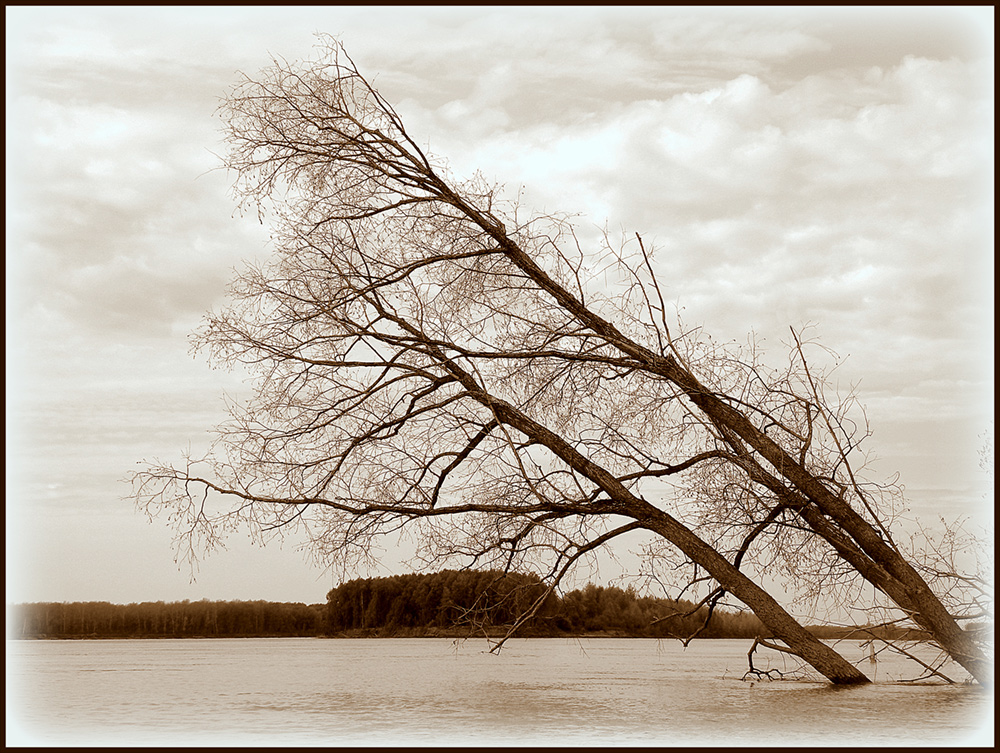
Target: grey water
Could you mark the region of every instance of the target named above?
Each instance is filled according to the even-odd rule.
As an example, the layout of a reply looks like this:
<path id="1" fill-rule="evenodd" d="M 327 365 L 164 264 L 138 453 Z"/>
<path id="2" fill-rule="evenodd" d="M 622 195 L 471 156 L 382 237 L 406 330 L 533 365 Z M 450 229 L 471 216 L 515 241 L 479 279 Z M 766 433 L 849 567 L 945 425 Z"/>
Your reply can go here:
<path id="1" fill-rule="evenodd" d="M 877 682 L 870 686 L 839 688 L 799 672 L 779 655 L 755 658 L 755 665 L 785 670 L 793 680 L 744 682 L 749 640 L 698 640 L 685 649 L 677 642 L 640 639 L 516 639 L 496 656 L 484 639 L 274 639 L 7 641 L 7 745 L 241 745 L 296 746 L 453 745 L 558 746 L 785 745 L 948 746 L 993 744 L 993 693 L 974 685 L 898 684 L 919 676 L 919 668 L 884 652 L 873 664 L 857 642 L 840 642 L 838 649 Z"/>

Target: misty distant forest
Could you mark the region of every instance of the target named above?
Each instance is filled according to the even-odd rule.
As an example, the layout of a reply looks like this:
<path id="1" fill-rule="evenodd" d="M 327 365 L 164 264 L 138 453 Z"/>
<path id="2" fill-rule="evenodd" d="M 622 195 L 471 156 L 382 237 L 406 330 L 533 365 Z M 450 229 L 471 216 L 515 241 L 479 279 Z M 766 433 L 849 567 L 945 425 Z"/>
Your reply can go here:
<path id="1" fill-rule="evenodd" d="M 536 576 L 495 571 L 443 571 L 436 573 L 353 579 L 330 590 L 326 605 L 256 601 L 145 602 L 122 605 L 105 602 L 33 603 L 15 605 L 9 625 L 10 638 L 355 637 L 466 637 L 503 635 L 547 590 Z M 548 594 L 533 617 L 519 626 L 513 635 L 524 637 L 602 636 L 664 638 L 691 634 L 704 625 L 699 638 L 741 638 L 770 637 L 764 625 L 751 613 L 716 609 L 706 623 L 707 609 L 688 602 L 639 595 L 631 588 L 588 586 L 562 595 Z M 866 637 L 874 633 L 846 628 L 810 628 L 822 637 Z M 918 637 L 897 635 L 875 630 L 879 637 Z"/>

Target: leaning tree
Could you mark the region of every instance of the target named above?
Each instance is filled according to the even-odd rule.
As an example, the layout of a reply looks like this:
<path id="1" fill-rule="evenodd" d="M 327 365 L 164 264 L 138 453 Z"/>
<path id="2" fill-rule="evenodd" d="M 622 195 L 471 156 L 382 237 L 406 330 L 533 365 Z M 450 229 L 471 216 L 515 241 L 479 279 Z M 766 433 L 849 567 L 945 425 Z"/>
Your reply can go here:
<path id="1" fill-rule="evenodd" d="M 136 503 L 152 513 L 167 511 L 190 546 L 211 545 L 237 525 L 262 533 L 304 528 L 319 557 L 349 564 L 369 554 L 377 537 L 410 531 L 422 560 L 537 571 L 553 588 L 572 566 L 622 535 L 643 530 L 657 542 L 648 552 L 712 583 L 703 602 L 713 608 L 727 593 L 754 611 L 773 635 L 771 646 L 799 657 L 835 683 L 867 683 L 866 675 L 804 628 L 753 576 L 780 573 L 823 594 L 875 586 L 903 619 L 927 632 L 942 649 L 982 683 L 989 679 L 990 659 L 959 621 L 976 617 L 965 581 L 958 573 L 917 569 L 892 538 L 894 489 L 866 482 L 855 462 L 868 427 L 853 421 L 853 401 L 828 396 L 824 377 L 806 356 L 813 344 L 793 332 L 786 364 L 768 368 L 752 347 L 721 346 L 669 320 L 653 256 L 640 237 L 587 250 L 564 219 L 530 214 L 481 179 L 456 181 L 409 136 L 397 112 L 364 78 L 337 42 L 328 42 L 320 60 L 295 64 L 281 63 L 237 85 L 221 105 L 238 201 L 272 214 L 275 251 L 270 259 L 237 275 L 225 310 L 209 315 L 195 341 L 223 363 L 245 363 L 256 376 L 252 399 L 220 427 L 210 454 L 177 467 L 152 464 L 132 476 Z"/>

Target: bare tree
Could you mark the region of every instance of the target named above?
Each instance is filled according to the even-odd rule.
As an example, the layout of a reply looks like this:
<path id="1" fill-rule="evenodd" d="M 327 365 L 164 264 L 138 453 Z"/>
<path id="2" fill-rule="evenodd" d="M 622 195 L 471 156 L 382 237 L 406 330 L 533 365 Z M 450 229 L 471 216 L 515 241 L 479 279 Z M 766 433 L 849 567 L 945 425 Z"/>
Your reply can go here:
<path id="1" fill-rule="evenodd" d="M 867 683 L 865 675 L 803 627 L 747 573 L 776 568 L 822 592 L 870 582 L 981 682 L 988 678 L 988 660 L 891 538 L 893 489 L 869 484 L 853 462 L 867 426 L 853 423 L 855 404 L 826 396 L 824 380 L 805 356 L 811 344 L 792 332 L 789 361 L 782 369 L 766 369 L 753 346 L 725 347 L 669 321 L 653 258 L 640 237 L 585 252 L 565 219 L 530 215 L 481 179 L 453 182 L 407 133 L 397 113 L 365 79 L 335 41 L 317 62 L 279 63 L 256 78 L 245 77 L 221 107 L 231 150 L 224 164 L 237 173 L 236 196 L 243 205 L 274 213 L 274 258 L 237 276 L 228 308 L 208 318 L 196 341 L 222 363 L 247 363 L 257 374 L 253 399 L 222 426 L 210 456 L 179 468 L 155 465 L 133 476 L 135 500 L 149 512 L 167 510 L 191 546 L 210 545 L 241 523 L 261 533 L 303 526 L 321 558 L 349 564 L 367 556 L 376 537 L 403 530 L 411 532 L 425 561 L 462 560 L 467 564 L 536 569 L 554 587 L 578 560 L 633 530 L 651 532 L 663 543 L 654 555 L 692 566 L 714 584 L 705 600 L 713 606 L 728 592 L 755 612 L 780 643 L 765 644 L 798 656 L 835 683 Z"/>

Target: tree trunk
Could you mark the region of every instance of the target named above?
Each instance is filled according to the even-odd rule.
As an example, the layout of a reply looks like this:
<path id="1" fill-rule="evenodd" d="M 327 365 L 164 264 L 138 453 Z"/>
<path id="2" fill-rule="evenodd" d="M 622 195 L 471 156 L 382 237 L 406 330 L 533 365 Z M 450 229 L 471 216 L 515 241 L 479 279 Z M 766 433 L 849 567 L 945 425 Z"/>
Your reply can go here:
<path id="1" fill-rule="evenodd" d="M 634 518 L 649 530 L 662 536 L 672 543 L 694 562 L 701 566 L 727 590 L 750 607 L 766 626 L 796 654 L 835 684 L 861 684 L 870 682 L 869 678 L 840 655 L 811 634 L 790 615 L 768 594 L 719 553 L 673 517 L 634 495 L 613 475 L 584 456 L 560 437 L 527 416 L 514 406 L 484 393 L 473 378 L 451 361 L 445 366 L 469 391 L 472 396 L 491 409 L 498 420 L 511 426 L 550 450 L 575 470 L 599 486 L 615 503 L 612 513 Z"/>
<path id="2" fill-rule="evenodd" d="M 869 678 L 838 653 L 815 637 L 782 608 L 772 597 L 711 547 L 666 513 L 644 503 L 648 508 L 642 519 L 645 526 L 673 543 L 690 558 L 704 568 L 724 588 L 749 607 L 773 634 L 787 645 L 792 652 L 808 663 L 835 684 L 861 684 L 870 682 Z"/>
<path id="3" fill-rule="evenodd" d="M 773 441 L 757 429 L 746 417 L 700 385 L 697 380 L 672 359 L 656 359 L 661 362 L 664 375 L 684 390 L 716 425 L 725 427 L 734 432 L 773 466 L 803 495 L 818 508 L 819 518 L 802 515 L 811 528 L 843 554 L 842 550 L 817 522 L 828 518 L 851 539 L 875 567 L 859 567 L 856 560 L 845 558 L 870 582 L 885 593 L 919 625 L 929 631 L 942 648 L 980 683 L 986 685 L 992 682 L 990 664 L 970 636 L 963 630 L 923 579 L 894 546 L 887 542 L 880 533 L 842 498 L 832 493 L 827 487 Z"/>

